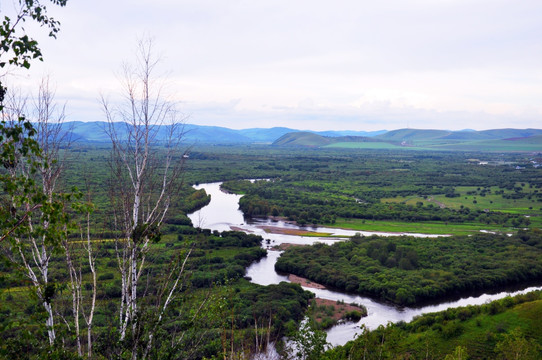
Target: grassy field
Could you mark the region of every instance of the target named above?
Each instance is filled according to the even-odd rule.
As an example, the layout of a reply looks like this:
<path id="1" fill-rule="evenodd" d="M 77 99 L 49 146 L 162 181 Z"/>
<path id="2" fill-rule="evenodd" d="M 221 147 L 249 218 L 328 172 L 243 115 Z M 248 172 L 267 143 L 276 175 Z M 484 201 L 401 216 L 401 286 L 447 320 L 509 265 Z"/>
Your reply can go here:
<path id="1" fill-rule="evenodd" d="M 363 331 L 358 338 L 342 346 L 329 350 L 322 358 L 328 360 L 335 360 L 347 358 L 358 359 L 478 359 L 540 359 L 542 346 L 542 324 L 539 320 L 542 315 L 542 302 L 539 291 L 511 298 L 506 298 L 479 306 L 468 306 L 420 316 L 409 323 L 389 324 L 374 331 Z M 457 356 L 458 346 L 462 351 L 462 356 Z M 454 357 L 446 356 L 455 353 Z"/>
<path id="2" fill-rule="evenodd" d="M 428 140 L 416 140 L 408 144 L 408 146 L 402 146 L 385 142 L 336 142 L 322 147 L 328 148 L 367 149 L 390 149 L 446 151 L 473 151 L 496 152 L 538 152 L 542 151 L 542 145 L 538 139 L 530 140 L 526 139 L 521 141 L 497 140 L 457 141 L 445 141 L 438 139 L 430 139 Z"/>
<path id="3" fill-rule="evenodd" d="M 323 147 L 328 148 L 336 148 L 357 149 L 405 149 L 405 147 L 399 146 L 392 144 L 384 142 L 337 142 Z"/>
<path id="4" fill-rule="evenodd" d="M 522 189 L 520 191 L 529 195 L 519 199 L 508 199 L 503 196 L 512 195 L 516 192 L 512 190 L 502 190 L 503 194 L 497 193 L 500 189 L 496 187 L 487 188 L 488 192 L 483 196 L 480 195 L 480 188 L 472 186 L 461 186 L 455 187 L 455 191 L 461 195 L 457 197 L 447 197 L 444 195 L 437 195 L 426 198 L 417 196 L 386 198 L 381 200 L 384 202 L 393 203 L 404 203 L 410 205 L 415 205 L 420 202 L 426 205 L 431 203 L 457 210 L 466 207 L 472 210 L 485 210 L 524 215 L 529 217 L 532 226 L 537 227 L 542 226 L 542 197 L 537 197 L 538 190 L 532 188 L 527 184 L 517 183 L 516 187 Z"/>
<path id="5" fill-rule="evenodd" d="M 518 331 L 522 334 L 528 334 L 528 336 L 536 338 L 539 342 L 542 335 L 542 328 L 538 320 L 542 314 L 542 300 L 534 301 L 516 305 L 500 313 L 494 315 L 483 313 L 463 321 L 459 319 L 452 321 L 442 327 L 435 326 L 419 334 L 411 334 L 403 341 L 412 347 L 417 342 L 419 342 L 420 335 L 431 341 L 432 345 L 437 349 L 439 353 L 452 353 L 453 347 L 460 344 L 466 348 L 469 355 L 473 358 L 482 358 L 490 354 L 495 351 L 495 345 L 513 330 Z M 446 332 L 447 328 L 455 328 L 459 336 L 451 336 L 454 331 Z"/>

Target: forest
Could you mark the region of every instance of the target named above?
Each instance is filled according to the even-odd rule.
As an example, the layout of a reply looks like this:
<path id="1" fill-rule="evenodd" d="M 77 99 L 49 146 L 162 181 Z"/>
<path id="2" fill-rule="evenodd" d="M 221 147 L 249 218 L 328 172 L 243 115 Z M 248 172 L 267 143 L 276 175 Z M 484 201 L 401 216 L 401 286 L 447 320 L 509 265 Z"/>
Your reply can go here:
<path id="1" fill-rule="evenodd" d="M 190 185 L 202 182 L 225 180 L 224 189 L 244 194 L 241 209 L 257 197 L 271 203 L 269 216 L 295 221 L 297 208 L 308 215 L 313 208 L 323 215 L 319 222 L 311 213 L 311 223 L 357 228 L 379 224 L 383 229 L 393 224 L 403 230 L 410 224 L 419 232 L 424 232 L 423 223 L 432 224 L 427 233 L 437 229 L 454 236 L 437 238 L 358 236 L 331 246 L 320 244 L 313 246 L 291 248 L 280 257 L 276 269 L 302 276 L 334 288 L 363 294 L 402 305 L 414 304 L 541 279 L 539 213 L 539 169 L 527 168 L 517 171 L 516 166 L 529 164 L 531 155 L 509 154 L 504 157 L 507 163 L 489 168 L 471 162 L 471 158 L 498 158 L 490 153 L 457 154 L 443 153 L 417 154 L 406 152 L 325 150 L 309 156 L 304 150 L 286 151 L 255 146 L 229 147 L 194 147 L 184 167 L 179 187 L 157 238 L 150 243 L 145 280 L 141 280 L 148 298 L 143 303 L 150 318 L 156 309 L 152 299 L 163 291 L 160 282 L 169 279 L 166 275 L 188 253 L 180 296 L 170 307 L 168 319 L 159 328 L 164 334 L 157 340 L 148 356 L 166 356 L 193 358 L 212 357 L 227 353 L 251 353 L 268 341 L 286 335 L 294 336 L 313 295 L 292 284 L 260 286 L 243 279 L 246 267 L 267 253 L 261 248 L 262 238 L 237 232 L 213 232 L 193 227 L 186 214 L 208 204 L 209 196 L 202 190 L 194 190 Z M 119 272 L 115 244 L 120 232 L 109 228 L 108 221 L 113 216 L 107 188 L 99 185 L 109 182 L 108 164 L 111 147 L 74 144 L 65 160 L 63 188 L 93 188 L 93 225 L 87 228 L 96 258 L 96 307 L 93 323 L 93 358 L 125 357 L 132 353 L 133 342 L 122 341 L 108 319 L 116 318 L 122 296 L 122 276 Z M 44 314 L 23 272 L 14 272 L 9 259 L 1 268 L 3 356 L 8 357 L 30 342 L 37 351 L 27 358 L 43 356 L 39 349 L 50 353 L 40 320 Z M 52 291 L 56 311 L 65 318 L 72 314 L 69 272 L 61 252 L 51 257 Z M 81 263 L 82 308 L 93 291 L 92 272 L 89 264 Z M 75 346 L 69 327 L 56 322 L 57 335 L 63 338 L 62 354 L 67 356 Z M 349 207 L 355 211 L 372 209 L 382 214 L 382 220 L 350 217 L 340 212 Z M 81 257 L 86 253 L 80 234 L 73 228 L 67 238 Z M 400 214 L 418 214 L 422 216 L 451 216 L 456 220 L 415 220 L 396 217 Z M 406 164 L 420 175 L 393 177 L 395 167 Z M 448 174 L 448 165 L 458 173 L 455 185 L 437 174 Z M 177 347 L 166 346 L 171 334 L 185 334 Z M 19 324 L 27 324 L 32 337 L 22 337 Z M 472 202 L 475 197 L 482 206 L 492 207 L 489 213 Z M 271 180 L 251 182 L 242 180 L 252 177 Z M 479 233 L 480 229 L 493 230 L 497 234 Z M 447 204 L 442 209 L 434 200 Z M 280 205 L 285 197 L 289 206 Z M 368 200 L 360 203 L 358 196 Z M 282 213 L 284 207 L 290 214 Z"/>
<path id="2" fill-rule="evenodd" d="M 268 170 L 281 169 L 284 174 L 268 182 L 228 181 L 223 187 L 231 191 L 245 194 L 240 203 L 241 208 L 245 214 L 253 216 L 281 216 L 302 225 L 342 223 L 347 220 L 355 223 L 389 221 L 403 223 L 431 223 L 447 225 L 456 229 L 468 229 L 467 224 L 499 229 L 528 226 L 532 219 L 523 215 L 539 215 L 542 203 L 542 187 L 538 169 L 531 167 L 519 171 L 511 166 L 482 166 L 471 159 L 478 154 L 461 154 L 433 153 L 429 154 L 393 153 L 382 151 L 360 155 L 344 152 L 317 158 L 301 157 L 305 164 L 269 162 Z M 502 205 L 507 202 L 513 204 L 513 209 Z M 446 226 L 440 226 L 440 231 L 445 231 Z"/>
<path id="3" fill-rule="evenodd" d="M 171 304 L 155 333 L 159 335 L 147 357 L 211 358 L 225 355 L 247 356 L 274 339 L 308 333 L 306 328 L 299 327 L 304 316 L 319 309 L 309 310 L 312 294 L 293 284 L 258 286 L 244 279 L 246 267 L 267 253 L 261 246 L 263 238 L 232 231 L 220 232 L 194 228 L 186 214 L 206 205 L 211 198 L 202 190 L 196 190 L 190 185 L 226 179 L 223 187 L 250 200 L 253 193 L 275 206 L 275 212 L 260 215 L 295 221 L 295 208 L 307 213 L 316 209 L 331 221 L 318 221 L 314 215 L 310 223 L 358 228 L 377 225 L 384 229 L 393 224 L 403 230 L 411 225 L 419 232 L 433 233 L 435 229 L 454 236 L 435 238 L 358 236 L 331 246 L 320 244 L 313 246 L 291 248 L 278 260 L 277 269 L 303 276 L 336 289 L 360 293 L 398 304 L 416 304 L 540 279 L 539 181 L 538 169 L 527 167 L 532 156 L 525 154 L 505 154 L 505 163 L 488 168 L 472 162 L 470 158 L 503 159 L 502 155 L 479 153 L 448 153 L 414 154 L 409 152 L 326 150 L 310 155 L 304 150 L 288 151 L 257 146 L 193 147 L 163 224 L 149 245 L 144 276 L 139 280 L 146 296 L 141 305 L 141 315 L 149 326 L 155 323 L 156 302 L 170 278 L 167 274 L 187 258 L 177 299 Z M 120 340 L 118 330 L 109 319 L 118 319 L 119 304 L 122 299 L 122 274 L 119 270 L 116 245 L 123 233 L 107 224 L 114 216 L 106 184 L 110 181 L 110 145 L 91 146 L 77 143 L 66 153 L 62 189 L 92 189 L 92 222 L 81 236 L 79 229 L 73 228 L 66 235 L 81 272 L 81 307 L 87 310 L 95 288 L 96 305 L 92 326 L 92 358 L 130 357 L 135 343 L 140 354 L 144 353 L 142 338 Z M 48 346 L 44 309 L 22 269 L 13 272 L 13 263 L 7 257 L 1 268 L 3 357 L 9 358 L 31 343 L 36 350 L 27 358 L 74 355 L 77 344 L 72 321 L 55 322 L 56 335 L 64 342 Z M 50 295 L 56 312 L 65 319 L 73 315 L 70 272 L 66 265 L 65 251 L 61 246 L 50 258 Z M 396 214 L 417 212 L 455 217 L 455 221 L 400 219 Z M 338 213 L 348 207 L 355 211 L 371 209 L 382 212 L 382 220 L 350 217 Z M 419 175 L 394 177 L 396 166 L 415 168 Z M 87 238 L 95 255 L 94 273 L 90 264 L 82 261 L 87 253 Z M 455 185 L 437 174 L 448 174 L 448 166 L 458 173 Z M 171 347 L 172 334 L 182 335 L 183 340 Z M 84 213 L 72 213 L 72 220 L 82 221 L 86 218 Z M 316 325 L 308 329 L 309 334 L 321 332 Z M 246 178 L 271 179 L 251 183 Z M 280 206 L 280 199 L 285 197 L 289 206 Z M 444 347 L 443 353 L 452 353 L 455 348 Z M 163 149 L 157 148 L 159 158 L 166 155 Z M 541 339 L 535 332 L 526 339 Z M 282 213 L 282 208 L 291 209 L 289 215 Z M 479 233 L 483 228 L 497 233 Z M 358 196 L 365 196 L 366 202 L 360 202 Z M 442 209 L 433 199 L 446 205 Z M 489 212 L 479 207 L 492 207 Z M 92 283 L 96 273 L 96 288 Z"/>
<path id="4" fill-rule="evenodd" d="M 457 235 L 449 237 L 427 238 L 402 237 L 355 236 L 348 241 L 336 243 L 330 246 L 325 244 L 289 248 L 278 260 L 275 267 L 280 272 L 296 274 L 321 284 L 346 291 L 370 296 L 401 305 L 412 305 L 461 294 L 472 293 L 501 288 L 507 285 L 542 279 L 542 233 L 539 229 L 530 231 L 520 230 L 517 235 L 510 236 L 489 234 Z"/>

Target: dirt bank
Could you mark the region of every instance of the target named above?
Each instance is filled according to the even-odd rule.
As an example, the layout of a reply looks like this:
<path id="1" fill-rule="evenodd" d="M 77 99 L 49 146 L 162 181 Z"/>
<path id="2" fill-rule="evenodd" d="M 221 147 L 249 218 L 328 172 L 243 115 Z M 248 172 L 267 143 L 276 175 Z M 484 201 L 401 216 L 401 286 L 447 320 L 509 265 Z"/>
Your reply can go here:
<path id="1" fill-rule="evenodd" d="M 292 274 L 290 274 L 289 276 L 288 274 L 288 279 L 290 282 L 299 284 L 304 287 L 319 289 L 325 289 L 325 286 L 322 285 L 311 281 L 305 278 L 300 277 Z"/>

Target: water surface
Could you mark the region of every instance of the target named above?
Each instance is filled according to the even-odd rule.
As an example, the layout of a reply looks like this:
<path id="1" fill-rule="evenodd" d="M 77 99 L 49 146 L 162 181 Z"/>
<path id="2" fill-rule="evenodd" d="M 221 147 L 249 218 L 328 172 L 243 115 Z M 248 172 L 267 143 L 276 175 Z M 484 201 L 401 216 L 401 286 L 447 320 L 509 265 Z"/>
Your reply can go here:
<path id="1" fill-rule="evenodd" d="M 402 234 L 392 233 L 358 231 L 321 227 L 305 227 L 301 228 L 293 224 L 282 221 L 274 221 L 267 219 L 246 220 L 239 209 L 238 202 L 242 196 L 226 193 L 220 190 L 220 183 L 210 183 L 196 186 L 197 189 L 204 188 L 211 197 L 211 202 L 205 207 L 189 216 L 195 226 L 215 230 L 222 231 L 235 229 L 259 235 L 265 239 L 262 245 L 268 248 L 268 256 L 249 266 L 246 271 L 246 275 L 250 277 L 252 282 L 262 285 L 276 284 L 282 281 L 288 281 L 286 276 L 279 274 L 275 271 L 275 263 L 282 252 L 269 249 L 270 247 L 284 243 L 289 243 L 305 245 L 312 244 L 316 242 L 331 243 L 344 240 L 344 238 L 314 237 L 267 233 L 261 226 L 270 226 L 288 229 L 299 229 L 331 234 L 338 236 L 351 236 L 357 233 L 364 235 L 398 236 Z M 505 297 L 542 289 L 542 286 L 532 286 L 522 289 L 517 289 L 495 293 L 487 293 L 450 300 L 444 300 L 434 304 L 418 307 L 401 307 L 370 298 L 328 289 L 321 289 L 305 288 L 321 298 L 365 305 L 368 311 L 368 316 L 363 318 L 358 323 L 348 323 L 336 325 L 329 330 L 327 340 L 334 346 L 343 344 L 355 338 L 362 325 L 369 329 L 374 329 L 389 322 L 410 321 L 416 316 L 426 313 L 441 311 L 450 308 L 471 305 L 479 305 Z M 414 234 L 410 233 L 405 235 L 421 237 L 434 237 L 443 235 Z"/>

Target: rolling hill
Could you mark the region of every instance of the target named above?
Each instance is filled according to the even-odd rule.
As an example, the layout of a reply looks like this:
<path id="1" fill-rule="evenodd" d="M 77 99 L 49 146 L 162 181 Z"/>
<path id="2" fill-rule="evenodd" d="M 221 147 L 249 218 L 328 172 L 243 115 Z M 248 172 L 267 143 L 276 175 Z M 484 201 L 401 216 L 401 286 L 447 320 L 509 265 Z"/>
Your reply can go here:
<path id="1" fill-rule="evenodd" d="M 330 137 L 318 136 L 313 133 L 287 133 L 272 144 L 276 146 L 321 147 L 360 149 L 404 149 L 427 150 L 463 151 L 520 152 L 542 152 L 542 129 L 501 129 L 478 131 L 457 131 L 413 129 L 399 129 L 379 134 L 373 137 L 360 137 L 356 136 L 338 137 Z"/>
<path id="2" fill-rule="evenodd" d="M 184 139 L 187 144 L 248 144 L 255 143 L 270 144 L 282 136 L 289 133 L 304 133 L 305 131 L 282 127 L 264 128 L 254 128 L 237 130 L 224 127 L 212 126 L 206 126 L 191 124 L 184 124 Z M 110 140 L 106 132 L 108 125 L 106 122 L 84 122 L 74 121 L 63 123 L 63 130 L 72 135 L 72 139 L 81 142 L 109 142 Z M 374 136 L 385 132 L 385 130 L 371 132 L 359 131 L 324 131 L 320 132 L 306 131 L 311 133 L 323 135 L 330 137 L 351 136 Z M 125 124 L 120 122 L 115 124 L 115 128 L 120 138 L 126 138 Z M 158 129 L 157 141 L 163 140 L 167 135 L 167 127 L 163 126 Z"/>
<path id="3" fill-rule="evenodd" d="M 277 146 L 286 146 L 309 147 L 321 147 L 327 145 L 331 142 L 330 138 L 326 137 L 310 132 L 292 132 L 284 135 L 275 141 L 272 145 Z"/>
<path id="4" fill-rule="evenodd" d="M 184 141 L 187 145 L 202 144 L 271 144 L 275 146 L 291 146 L 317 148 L 324 147 L 370 149 L 424 149 L 462 151 L 519 151 L 542 152 L 542 129 L 496 129 L 479 131 L 469 130 L 456 131 L 429 129 L 400 129 L 389 131 L 384 130 L 368 132 L 360 131 L 304 131 L 284 127 L 264 128 L 254 128 L 238 130 L 215 126 L 204 126 L 187 123 L 184 127 Z M 71 134 L 72 140 L 80 142 L 97 142 L 106 143 L 110 141 L 106 131 L 108 127 L 107 122 L 65 122 L 62 131 Z M 125 124 L 119 122 L 114 125 L 121 140 L 127 138 Z M 161 141 L 166 138 L 168 131 L 167 126 L 157 127 L 156 141 Z"/>

